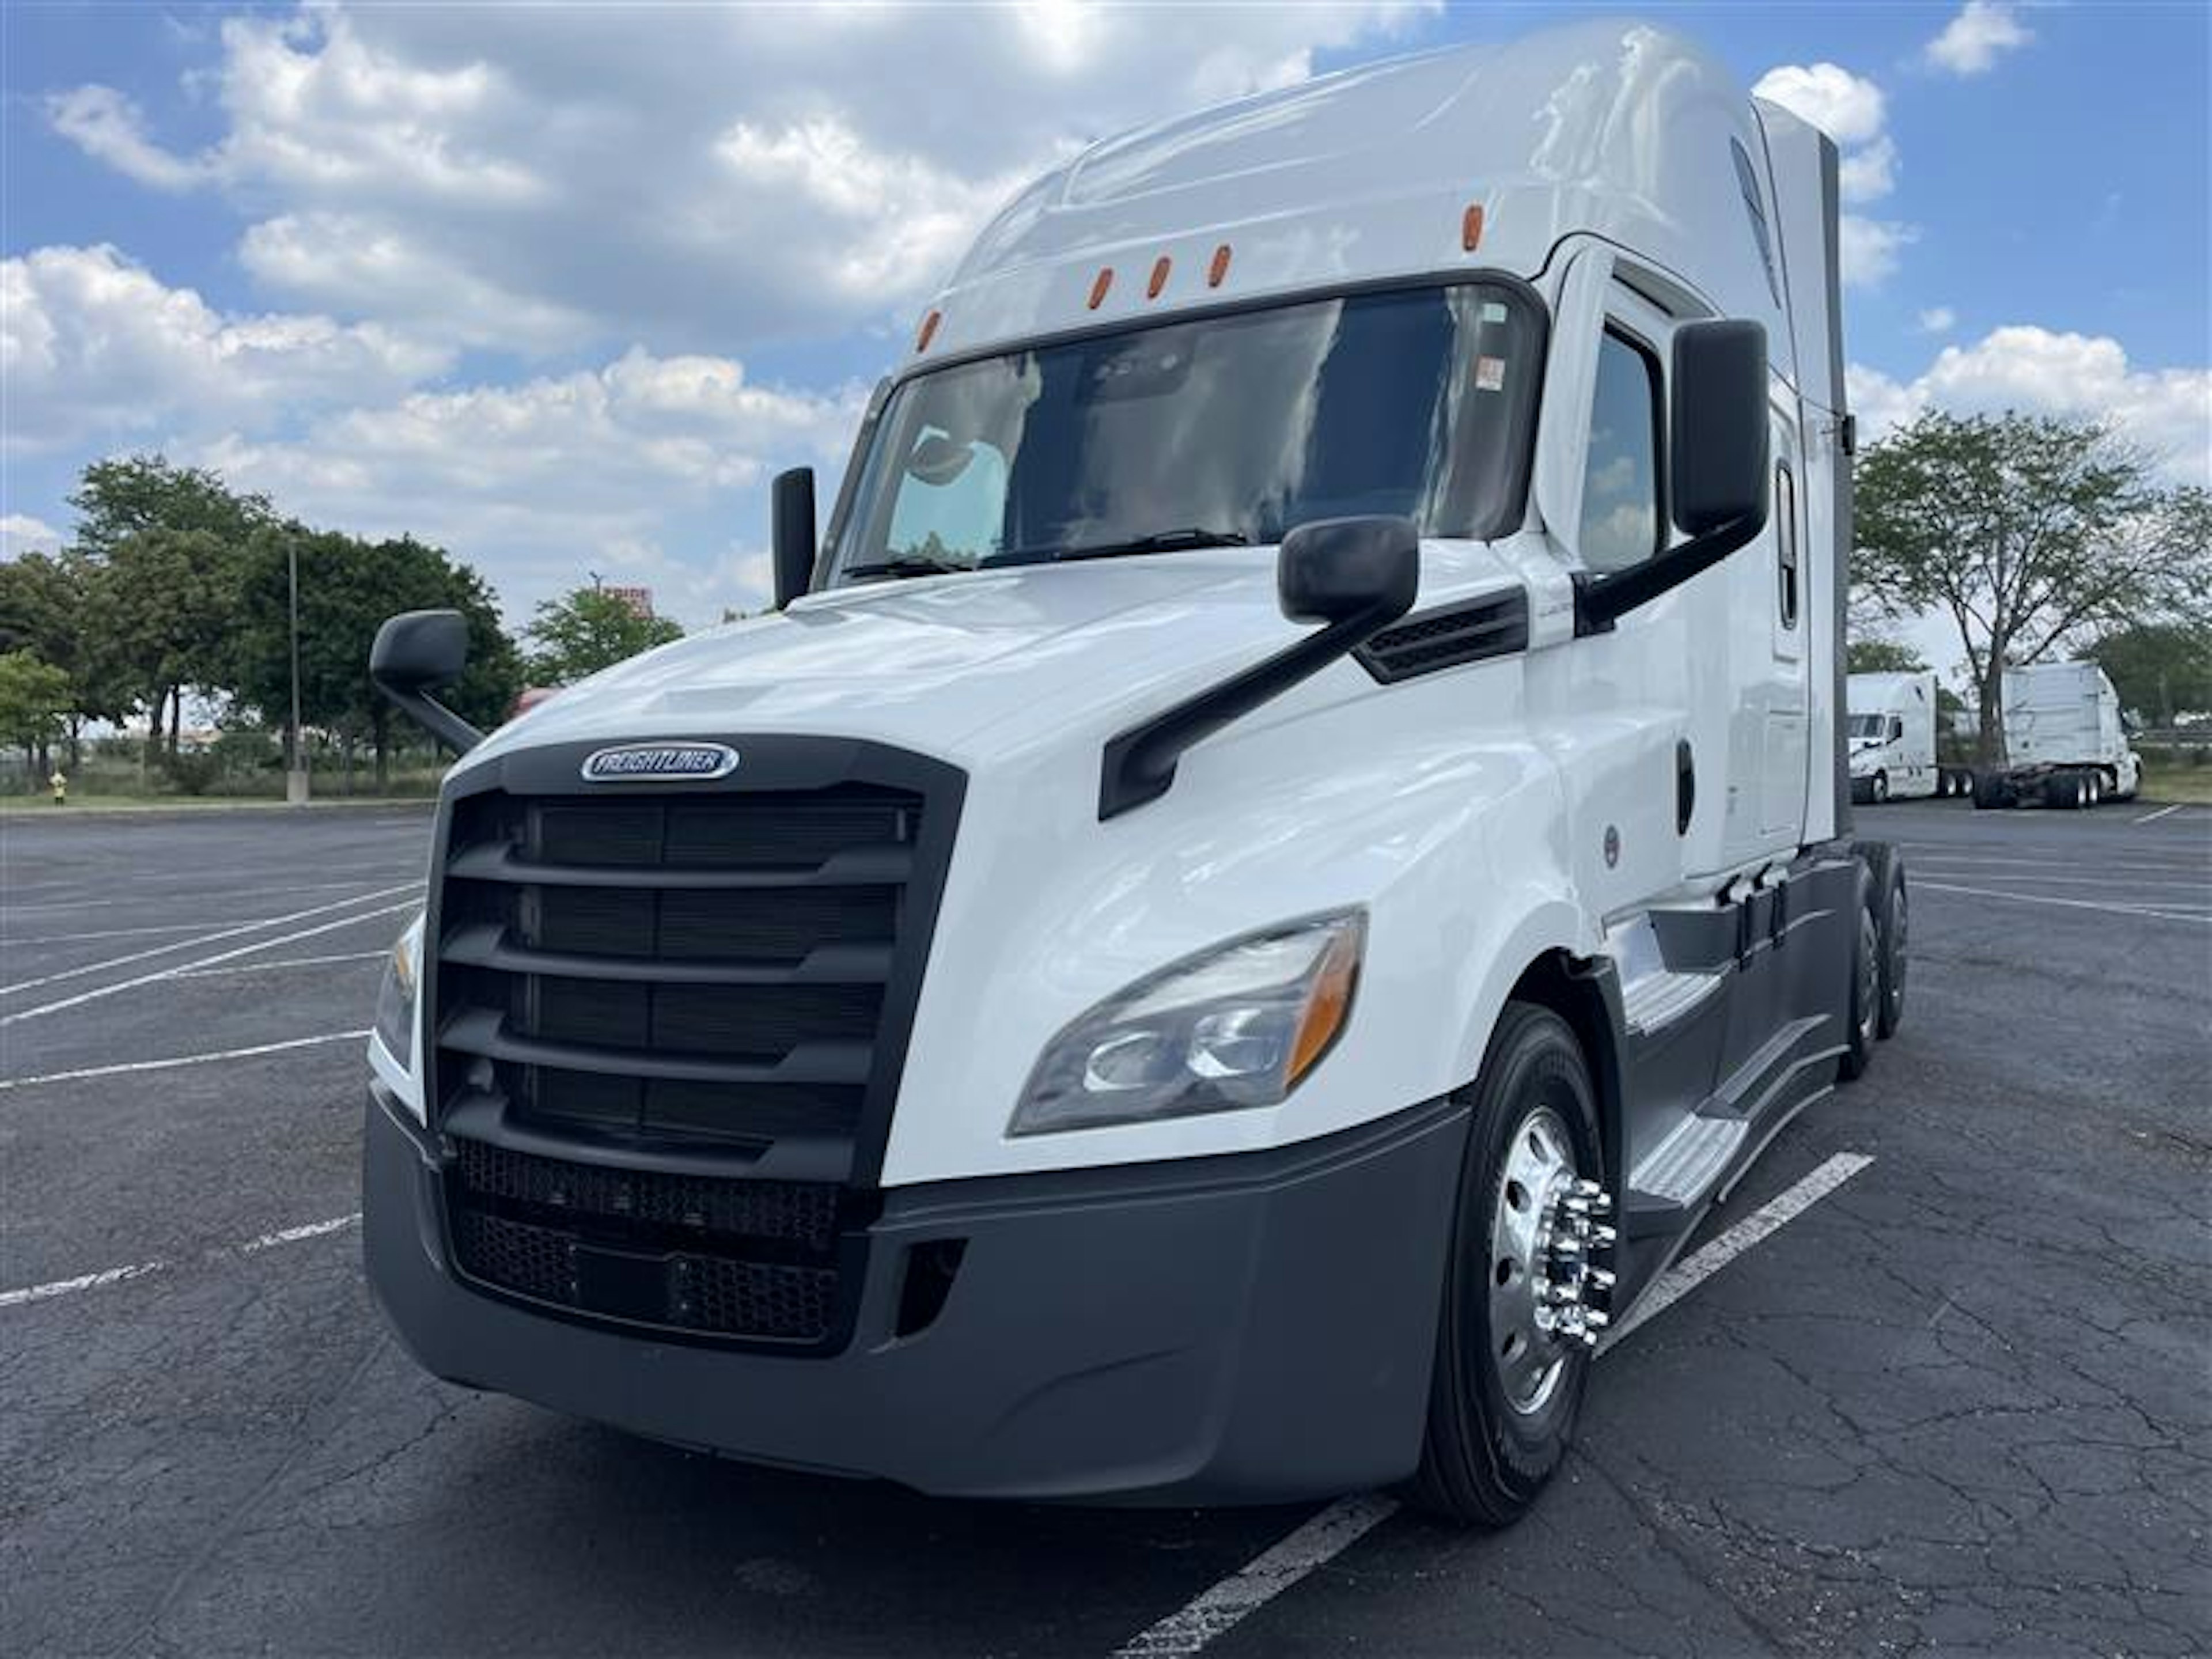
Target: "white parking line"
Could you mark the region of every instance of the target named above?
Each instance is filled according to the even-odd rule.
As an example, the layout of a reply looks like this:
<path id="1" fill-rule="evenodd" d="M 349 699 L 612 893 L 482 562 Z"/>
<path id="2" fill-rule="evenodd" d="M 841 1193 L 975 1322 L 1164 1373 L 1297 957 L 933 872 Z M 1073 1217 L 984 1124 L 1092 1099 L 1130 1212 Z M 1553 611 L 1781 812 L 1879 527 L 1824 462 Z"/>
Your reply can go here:
<path id="1" fill-rule="evenodd" d="M 71 934 L 36 936 L 20 938 L 0 937 L 0 950 L 23 948 L 38 945 L 90 941 L 112 938 L 183 933 L 206 928 L 215 924 L 204 920 L 186 923 L 100 930 Z"/>
<path id="2" fill-rule="evenodd" d="M 386 960 L 392 953 L 386 950 L 286 958 L 270 962 L 246 963 L 211 968 L 177 969 L 173 977 L 179 979 L 197 979 L 302 968 Z"/>
<path id="3" fill-rule="evenodd" d="M 216 955 L 160 969 L 1 1017 L 0 1027 L 72 1008 L 178 975 L 187 969 L 209 968 L 237 958 L 416 908 L 416 901 L 411 899 L 345 916 L 318 926 L 246 945 Z"/>
<path id="4" fill-rule="evenodd" d="M 2172 910 L 2051 896 L 2022 894 L 1978 887 L 1948 884 L 1923 878 L 1912 884 L 1917 889 L 2013 901 L 2016 902 L 2091 910 L 2113 915 L 2182 921 L 2209 922 L 2212 917 Z"/>
<path id="5" fill-rule="evenodd" d="M 1243 1567 L 1117 1648 L 1114 1659 L 1184 1659 L 1196 1654 L 1250 1613 L 1325 1565 L 1398 1510 L 1397 1500 L 1376 1494 L 1364 1494 L 1334 1502 Z M 1668 1271 L 1647 1291 L 1621 1324 L 1610 1331 L 1598 1350 L 1601 1358 L 1624 1337 L 1867 1167 L 1874 1161 L 1864 1154 L 1837 1153 L 1807 1176 Z"/>
<path id="6" fill-rule="evenodd" d="M 27 990 L 132 964 L 152 958 L 302 920 L 411 890 L 422 884 L 417 881 L 359 893 L 351 896 L 272 917 L 243 922 L 197 937 L 149 948 L 120 957 L 83 965 L 0 987 L 0 996 L 14 995 Z"/>
<path id="7" fill-rule="evenodd" d="M 156 1060 L 131 1061 L 16 1079 L 0 1079 L 0 1092 L 38 1085 L 149 1072 L 250 1058 L 336 1042 L 363 1041 L 370 1035 L 368 1028 L 292 1039 L 220 1051 Z"/>
<path id="8" fill-rule="evenodd" d="M 0 1309 L 40 1302 L 137 1279 L 170 1270 L 174 1264 L 159 1259 L 91 1274 L 0 1292 Z M 216 1260 L 226 1256 L 252 1255 L 275 1247 L 331 1235 L 354 1226 L 362 1219 L 358 1212 L 268 1233 L 237 1245 L 204 1252 L 202 1260 Z"/>
<path id="9" fill-rule="evenodd" d="M 2173 804 L 2131 820 L 2133 825 L 2139 825 L 2157 821 L 2182 810 L 2182 804 Z"/>

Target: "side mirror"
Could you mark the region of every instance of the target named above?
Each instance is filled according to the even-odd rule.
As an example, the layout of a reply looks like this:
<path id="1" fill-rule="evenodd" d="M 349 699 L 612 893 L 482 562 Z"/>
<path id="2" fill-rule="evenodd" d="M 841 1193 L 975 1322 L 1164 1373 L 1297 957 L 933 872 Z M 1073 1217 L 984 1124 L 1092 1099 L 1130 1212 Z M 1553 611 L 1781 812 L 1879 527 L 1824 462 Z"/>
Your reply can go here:
<path id="1" fill-rule="evenodd" d="M 411 611 L 392 617 L 380 626 L 370 653 L 369 674 L 379 692 L 458 753 L 465 753 L 483 739 L 483 732 L 427 694 L 458 680 L 466 666 L 469 632 L 466 619 L 456 610 Z"/>
<path id="2" fill-rule="evenodd" d="M 1324 626 L 1224 680 L 1117 734 L 1107 745 L 1103 757 L 1099 816 L 1103 822 L 1158 798 L 1170 788 L 1182 752 L 1344 656 L 1410 609 L 1417 595 L 1420 571 L 1419 532 L 1407 518 L 1378 516 L 1317 521 L 1297 526 L 1284 538 L 1277 562 L 1279 600 L 1291 622 L 1323 622 Z"/>
<path id="3" fill-rule="evenodd" d="M 1579 591 L 1578 632 L 1601 630 L 1621 616 L 1693 577 L 1756 538 L 1765 525 L 1769 500 L 1770 445 L 1767 348 L 1764 325 L 1750 320 L 1713 320 L 1684 325 L 1674 333 L 1671 374 L 1668 488 L 1671 517 L 1687 539 L 1638 566 L 1587 581 Z"/>
<path id="4" fill-rule="evenodd" d="M 790 469 L 775 477 L 771 488 L 773 563 L 775 610 L 781 611 L 810 590 L 817 550 L 816 528 L 814 477 L 811 468 Z"/>
<path id="5" fill-rule="evenodd" d="M 1283 540 L 1278 559 L 1278 595 L 1284 615 L 1292 621 L 1340 623 L 1372 616 L 1375 628 L 1401 617 L 1412 606 L 1419 587 L 1420 568 L 1419 533 L 1411 520 L 1401 517 L 1376 516 L 1315 521 L 1294 527 Z"/>

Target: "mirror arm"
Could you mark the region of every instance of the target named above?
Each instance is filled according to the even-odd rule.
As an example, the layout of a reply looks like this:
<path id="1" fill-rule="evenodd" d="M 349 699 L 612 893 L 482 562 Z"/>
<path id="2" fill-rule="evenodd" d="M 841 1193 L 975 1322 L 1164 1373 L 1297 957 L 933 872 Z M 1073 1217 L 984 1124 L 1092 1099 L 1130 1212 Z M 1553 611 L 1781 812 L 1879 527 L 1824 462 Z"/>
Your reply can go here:
<path id="1" fill-rule="evenodd" d="M 424 693 L 393 684 L 372 675 L 376 689 L 385 698 L 459 755 L 465 754 L 483 740 L 486 733 Z"/>
<path id="2" fill-rule="evenodd" d="M 1603 575 L 1579 573 L 1576 577 L 1576 632 L 1578 636 L 1610 630 L 1618 618 L 1706 570 L 1755 538 L 1765 526 L 1767 514 L 1762 509 L 1739 517 L 1628 569 Z"/>
<path id="3" fill-rule="evenodd" d="M 1359 645 L 1404 613 L 1406 606 L 1382 603 L 1325 626 L 1227 679 L 1116 735 L 1103 749 L 1098 816 L 1103 822 L 1161 797 L 1173 783 L 1179 757 L 1189 748 L 1291 689 Z"/>

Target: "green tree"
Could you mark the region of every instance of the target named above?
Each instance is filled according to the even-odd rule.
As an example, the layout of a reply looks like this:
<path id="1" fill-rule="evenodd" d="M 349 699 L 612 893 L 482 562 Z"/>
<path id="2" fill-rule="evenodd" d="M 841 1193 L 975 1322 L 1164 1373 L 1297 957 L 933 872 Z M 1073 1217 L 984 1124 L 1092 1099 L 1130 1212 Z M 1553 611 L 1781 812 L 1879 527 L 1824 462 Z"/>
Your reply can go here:
<path id="1" fill-rule="evenodd" d="M 58 556 L 33 552 L 0 565 L 0 652 L 28 649 L 69 676 L 73 696 L 66 718 L 71 769 L 80 764 L 82 727 L 91 720 L 121 720 L 132 701 L 103 673 L 96 641 L 86 625 L 86 599 L 88 562 L 74 553 Z"/>
<path id="2" fill-rule="evenodd" d="M 2095 641 L 2087 652 L 2112 681 L 2123 707 L 2152 725 L 2172 726 L 2179 714 L 2212 712 L 2212 626 L 2193 621 L 2142 624 L 2117 629 Z"/>
<path id="3" fill-rule="evenodd" d="M 92 711 L 119 718 L 134 707 L 147 711 L 149 750 L 166 726 L 168 752 L 174 760 L 186 690 L 225 691 L 231 630 L 246 548 L 256 532 L 274 521 L 269 501 L 258 495 L 233 491 L 213 471 L 173 465 L 158 453 L 106 459 L 88 465 L 70 502 L 80 514 L 68 561 L 77 568 L 85 641 L 75 670 L 81 693 L 104 705 Z"/>
<path id="4" fill-rule="evenodd" d="M 377 786 L 387 782 L 397 711 L 375 690 L 368 675 L 368 656 L 377 630 L 391 615 L 415 609 L 457 608 L 471 623 L 471 659 L 467 674 L 447 696 L 462 715 L 484 726 L 501 720 L 520 687 L 518 650 L 501 625 L 494 595 L 479 574 L 437 548 L 406 537 L 373 544 L 349 536 L 284 523 L 265 528 L 250 543 L 233 647 L 232 677 L 239 696 L 271 724 L 289 723 L 291 690 L 289 558 L 296 553 L 299 575 L 301 699 L 303 722 L 337 735 L 349 758 L 355 744 L 367 742 L 374 750 Z"/>
<path id="5" fill-rule="evenodd" d="M 0 741 L 22 749 L 35 775 L 43 775 L 49 764 L 49 745 L 62 735 L 72 702 L 71 685 L 66 672 L 41 659 L 33 650 L 15 648 L 0 655 Z"/>
<path id="6" fill-rule="evenodd" d="M 154 530 L 205 532 L 228 545 L 240 546 L 253 531 L 272 522 L 275 516 L 266 496 L 231 490 L 216 473 L 202 469 L 177 467 L 156 453 L 106 459 L 88 465 L 70 501 L 81 515 L 74 534 L 74 546 L 94 560 L 107 558 L 126 540 Z"/>
<path id="7" fill-rule="evenodd" d="M 1980 757 L 2002 761 L 2002 671 L 2037 661 L 2099 629 L 2198 606 L 2212 563 L 2207 533 L 2212 507 L 2203 489 L 2160 489 L 2148 457 L 2099 423 L 2014 414 L 1962 418 L 1932 410 L 1869 448 L 1856 466 L 1855 577 L 1891 616 L 1936 610 L 1956 627 L 1981 706 Z"/>
<path id="8" fill-rule="evenodd" d="M 1853 673 L 1894 672 L 1912 673 L 1925 672 L 1929 665 L 1911 647 L 1899 641 L 1876 637 L 1850 639 L 1847 647 L 1847 672 Z"/>
<path id="9" fill-rule="evenodd" d="M 585 587 L 539 605 L 527 635 L 537 648 L 528 657 L 527 667 L 534 682 L 563 686 L 649 649 L 683 637 L 683 629 L 672 620 L 643 612 L 623 597 L 596 587 Z"/>
<path id="10" fill-rule="evenodd" d="M 173 759 L 177 750 L 184 698 L 189 688 L 213 691 L 227 688 L 245 550 L 210 530 L 154 526 L 124 537 L 88 565 L 84 606 L 89 657 L 124 702 L 148 711 L 149 746 L 161 740 L 166 714 L 167 753 Z"/>

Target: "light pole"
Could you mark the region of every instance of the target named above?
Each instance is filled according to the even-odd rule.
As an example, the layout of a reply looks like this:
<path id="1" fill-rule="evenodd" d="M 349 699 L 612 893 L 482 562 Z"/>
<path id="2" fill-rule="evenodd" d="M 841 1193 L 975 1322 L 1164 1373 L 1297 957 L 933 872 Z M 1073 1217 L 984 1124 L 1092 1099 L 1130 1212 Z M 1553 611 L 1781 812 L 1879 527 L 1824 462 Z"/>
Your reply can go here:
<path id="1" fill-rule="evenodd" d="M 309 798 L 309 776 L 302 755 L 297 538 L 287 538 L 290 667 L 290 712 L 286 798 L 289 805 L 305 804 Z"/>

